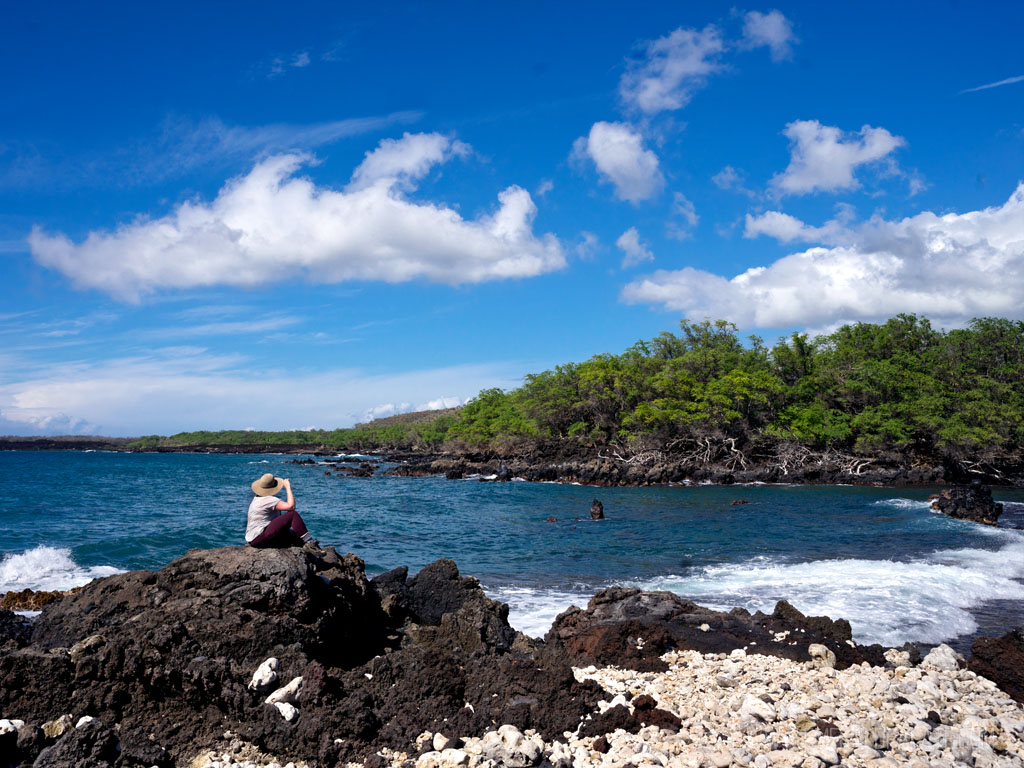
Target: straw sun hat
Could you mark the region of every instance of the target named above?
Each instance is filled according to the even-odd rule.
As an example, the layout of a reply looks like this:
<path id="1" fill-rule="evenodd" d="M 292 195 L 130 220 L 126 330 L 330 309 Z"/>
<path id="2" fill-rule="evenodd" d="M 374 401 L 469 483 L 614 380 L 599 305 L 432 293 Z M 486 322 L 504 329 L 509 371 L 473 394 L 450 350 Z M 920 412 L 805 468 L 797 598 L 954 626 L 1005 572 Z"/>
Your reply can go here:
<path id="1" fill-rule="evenodd" d="M 282 480 L 267 472 L 258 480 L 252 483 L 251 487 L 254 494 L 258 496 L 268 496 L 276 494 L 283 486 Z"/>

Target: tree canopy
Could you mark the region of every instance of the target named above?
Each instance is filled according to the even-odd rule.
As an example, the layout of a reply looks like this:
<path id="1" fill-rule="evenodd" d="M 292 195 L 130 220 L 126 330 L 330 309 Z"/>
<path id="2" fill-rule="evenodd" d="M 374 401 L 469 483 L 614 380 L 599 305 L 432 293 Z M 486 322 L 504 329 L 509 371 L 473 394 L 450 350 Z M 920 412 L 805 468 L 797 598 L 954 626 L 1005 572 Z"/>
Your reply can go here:
<path id="1" fill-rule="evenodd" d="M 514 390 L 486 389 L 459 411 L 431 421 L 303 432 L 197 432 L 141 440 L 138 448 L 198 444 L 266 444 L 315 445 L 338 450 L 375 450 L 399 448 L 506 448 L 539 439 L 559 439 L 593 447 L 645 444 L 665 447 L 686 439 L 791 440 L 815 449 L 836 448 L 863 454 L 885 451 L 910 451 L 926 455 L 1000 454 L 1019 448 L 1024 437 L 1024 322 L 995 318 L 974 319 L 965 329 L 935 330 L 927 319 L 903 313 L 881 324 L 853 323 L 812 339 L 798 332 L 768 348 L 758 336 L 741 341 L 735 326 L 725 321 L 681 321 L 678 333 L 665 332 L 616 354 L 606 353 L 525 376 L 522 386 Z"/>

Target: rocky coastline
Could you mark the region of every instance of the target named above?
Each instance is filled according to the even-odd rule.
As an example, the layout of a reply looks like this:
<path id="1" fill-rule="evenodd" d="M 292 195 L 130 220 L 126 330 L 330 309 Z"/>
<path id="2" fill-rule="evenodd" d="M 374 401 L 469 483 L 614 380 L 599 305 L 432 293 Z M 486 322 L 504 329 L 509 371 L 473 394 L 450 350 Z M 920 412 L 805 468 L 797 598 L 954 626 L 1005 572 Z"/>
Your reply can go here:
<path id="1" fill-rule="evenodd" d="M 999 463 L 894 453 L 856 456 L 830 450 L 816 452 L 795 444 L 771 444 L 742 454 L 726 442 L 710 445 L 703 454 L 681 454 L 661 449 L 627 451 L 613 447 L 598 448 L 567 440 L 545 439 L 497 450 L 446 450 L 366 448 L 376 458 L 362 462 L 359 472 L 352 472 L 351 462 L 336 462 L 340 473 L 366 477 L 381 471 L 380 461 L 396 465 L 385 472 L 400 476 L 444 475 L 453 479 L 475 476 L 500 481 L 516 478 L 530 481 L 577 483 L 601 487 L 650 486 L 677 484 L 729 484 L 760 483 L 881 485 L 888 486 L 929 486 L 970 483 L 973 479 L 993 486 L 1024 487 L 1024 457 L 1006 457 Z M 323 462 L 339 455 L 337 450 L 323 445 L 284 443 L 161 445 L 144 450 L 157 453 L 249 454 L 313 455 Z M 131 438 L 80 438 L 0 437 L 0 450 L 101 450 L 114 452 L 139 451 Z"/>
<path id="2" fill-rule="evenodd" d="M 978 480 L 988 485 L 1024 487 L 1024 467 L 1014 465 L 999 467 L 984 465 L 976 467 L 950 461 L 944 462 L 903 455 L 856 457 L 794 449 L 793 455 L 750 456 L 741 461 L 728 455 L 707 459 L 654 451 L 623 455 L 613 450 L 587 451 L 566 444 L 552 443 L 517 452 L 501 453 L 492 451 L 457 453 L 394 452 L 387 454 L 387 459 L 398 463 L 391 473 L 403 476 L 444 475 L 453 479 L 476 476 L 502 481 L 515 478 L 543 482 L 569 482 L 601 487 L 648 486 L 675 484 L 732 484 L 757 483 L 882 485 L 887 486 L 928 486 L 969 483 Z"/>
<path id="3" fill-rule="evenodd" d="M 475 479 L 484 482 L 507 482 L 513 480 L 572 483 L 597 487 L 629 487 L 714 484 L 719 485 L 770 483 L 827 485 L 834 484 L 903 487 L 931 487 L 945 485 L 967 488 L 980 486 L 982 480 L 955 467 L 922 465 L 907 467 L 896 461 L 862 469 L 836 463 L 820 462 L 789 470 L 784 474 L 775 466 L 751 467 L 738 471 L 730 467 L 664 459 L 630 463 L 607 457 L 556 457 L 545 460 L 536 456 L 511 456 L 488 453 L 423 453 L 406 451 L 389 453 L 374 457 L 340 458 L 331 454 L 314 454 L 316 458 L 291 459 L 289 463 L 322 469 L 324 475 L 363 477 L 382 475 L 405 477 L 445 476 L 449 480 Z M 980 496 L 974 491 L 956 491 L 932 497 L 933 509 L 960 518 L 995 525 L 1002 508 L 991 500 L 991 490 L 984 486 Z M 1024 487 L 1024 475 L 984 474 L 995 486 Z"/>
<path id="4" fill-rule="evenodd" d="M 158 571 L 136 571 L 105 578 L 47 604 L 31 624 L 9 611 L 0 611 L 0 766 L 160 766 L 284 765 L 440 768 L 444 766 L 707 766 L 831 765 L 959 764 L 968 749 L 976 766 L 1023 764 L 1024 634 L 979 639 L 968 663 L 943 646 L 922 658 L 912 646 L 894 650 L 854 643 L 848 621 L 806 616 L 782 601 L 771 614 L 712 611 L 670 593 L 611 588 L 559 616 L 544 639 L 528 638 L 508 625 L 508 607 L 487 598 L 474 578 L 461 576 L 454 562 L 439 560 L 412 576 L 403 567 L 369 580 L 359 558 L 327 550 L 228 548 L 192 551 Z"/>

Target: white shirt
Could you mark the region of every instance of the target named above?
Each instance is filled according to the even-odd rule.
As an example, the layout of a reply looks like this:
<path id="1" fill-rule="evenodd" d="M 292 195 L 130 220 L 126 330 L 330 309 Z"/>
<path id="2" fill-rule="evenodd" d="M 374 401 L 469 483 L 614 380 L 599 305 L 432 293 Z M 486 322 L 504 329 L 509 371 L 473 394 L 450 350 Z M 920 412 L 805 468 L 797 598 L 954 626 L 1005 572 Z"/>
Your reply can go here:
<path id="1" fill-rule="evenodd" d="M 248 544 L 259 536 L 270 522 L 281 514 L 276 509 L 276 505 L 280 500 L 277 496 L 255 496 L 249 506 L 245 539 Z"/>

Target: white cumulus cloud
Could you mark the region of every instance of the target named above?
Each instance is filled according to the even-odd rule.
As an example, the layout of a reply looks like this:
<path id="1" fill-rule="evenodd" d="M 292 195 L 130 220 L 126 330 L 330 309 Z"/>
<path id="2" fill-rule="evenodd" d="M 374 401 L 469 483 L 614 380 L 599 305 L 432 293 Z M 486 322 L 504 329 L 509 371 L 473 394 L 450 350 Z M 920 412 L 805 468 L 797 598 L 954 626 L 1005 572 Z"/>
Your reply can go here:
<path id="1" fill-rule="evenodd" d="M 367 152 L 363 161 L 355 170 L 347 191 L 358 191 L 382 182 L 387 186 L 410 190 L 415 188 L 415 183 L 422 178 L 435 166 L 445 162 L 454 156 L 465 156 L 471 151 L 467 144 L 437 133 L 413 134 L 406 132 L 401 139 L 383 139 L 375 150 Z"/>
<path id="2" fill-rule="evenodd" d="M 630 125 L 623 123 L 601 121 L 593 124 L 588 136 L 578 138 L 574 144 L 573 159 L 589 158 L 593 162 L 602 178 L 614 184 L 616 196 L 623 200 L 636 202 L 654 197 L 664 185 L 664 178 L 661 172 L 657 155 L 652 151 L 644 148 L 642 135 Z"/>
<path id="3" fill-rule="evenodd" d="M 846 204 L 838 204 L 838 216 L 819 227 L 810 226 L 797 218 L 779 211 L 769 211 L 757 216 L 746 214 L 744 236 L 749 239 L 764 235 L 785 243 L 796 241 L 824 243 L 832 245 L 845 244 L 855 240 L 855 234 L 846 227 L 854 218 L 854 208 Z"/>
<path id="4" fill-rule="evenodd" d="M 0 434 L 9 435 L 46 435 L 50 436 L 67 435 L 97 435 L 97 427 L 85 420 L 67 415 L 57 408 L 8 408 L 0 408 Z"/>
<path id="5" fill-rule="evenodd" d="M 865 125 L 857 133 L 845 133 L 837 127 L 823 125 L 815 120 L 799 120 L 788 124 L 783 133 L 791 142 L 791 155 L 789 164 L 784 172 L 773 177 L 771 185 L 778 194 L 803 194 L 819 191 L 836 191 L 860 187 L 854 173 L 859 166 L 881 160 L 907 142 L 901 137 L 895 136 L 885 129 Z"/>
<path id="6" fill-rule="evenodd" d="M 791 23 L 779 10 L 773 10 L 767 13 L 755 11 L 748 12 L 744 17 L 743 36 L 740 46 L 749 49 L 765 46 L 769 47 L 772 60 L 779 61 L 790 58 L 792 54 L 792 46 L 799 41 L 793 32 Z"/>
<path id="7" fill-rule="evenodd" d="M 704 85 L 708 76 L 722 68 L 719 59 L 726 46 L 719 31 L 713 24 L 701 30 L 679 28 L 664 37 L 645 42 L 642 47 L 643 55 L 640 59 L 630 62 L 620 81 L 620 97 L 625 104 L 649 115 L 664 111 L 680 109 L 690 101 L 694 92 Z"/>
<path id="8" fill-rule="evenodd" d="M 767 266 L 755 267 L 731 278 L 692 268 L 672 271 L 661 270 L 627 284 L 621 294 L 625 302 L 656 304 L 691 317 L 727 318 L 743 327 L 783 328 L 796 327 L 821 327 L 854 320 L 877 321 L 905 311 L 924 314 L 946 325 L 959 325 L 978 315 L 1024 318 L 1024 186 L 1022 182 L 1004 205 L 958 214 L 923 213 L 899 220 L 872 219 L 857 228 L 841 229 L 838 223 L 821 236 L 843 242 L 832 247 L 815 247 L 788 255 Z M 815 236 L 814 229 L 784 215 L 758 219 L 761 232 L 801 239 Z"/>
<path id="9" fill-rule="evenodd" d="M 260 286 L 294 278 L 325 284 L 354 280 L 401 282 L 423 280 L 454 285 L 537 275 L 565 266 L 563 247 L 553 235 L 536 236 L 531 228 L 537 209 L 527 190 L 512 185 L 499 193 L 497 210 L 468 221 L 448 205 L 411 201 L 405 194 L 431 167 L 467 150 L 466 146 L 440 135 L 407 135 L 398 141 L 385 141 L 354 171 L 350 187 L 341 191 L 319 185 L 295 174 L 309 158 L 300 154 L 275 155 L 260 162 L 247 174 L 227 182 L 212 202 L 187 201 L 162 218 L 137 220 L 111 231 L 92 231 L 82 243 L 34 228 L 28 242 L 36 261 L 69 277 L 77 287 L 97 289 L 127 301 L 161 289 L 182 289 L 213 285 Z"/>
<path id="10" fill-rule="evenodd" d="M 638 231 L 635 227 L 631 227 L 620 236 L 616 242 L 617 247 L 624 252 L 624 258 L 622 262 L 622 268 L 627 268 L 646 261 L 654 261 L 654 255 L 640 239 Z"/>
<path id="11" fill-rule="evenodd" d="M 365 423 L 377 419 L 412 412 L 449 409 L 462 405 L 465 401 L 459 397 L 439 397 L 414 406 L 409 402 L 396 403 L 392 402 L 379 404 L 367 409 L 362 416 L 361 423 Z"/>
<path id="12" fill-rule="evenodd" d="M 454 396 L 436 398 L 425 403 L 421 403 L 416 408 L 417 411 L 432 410 L 440 410 L 454 408 L 463 404 L 463 398 Z"/>

